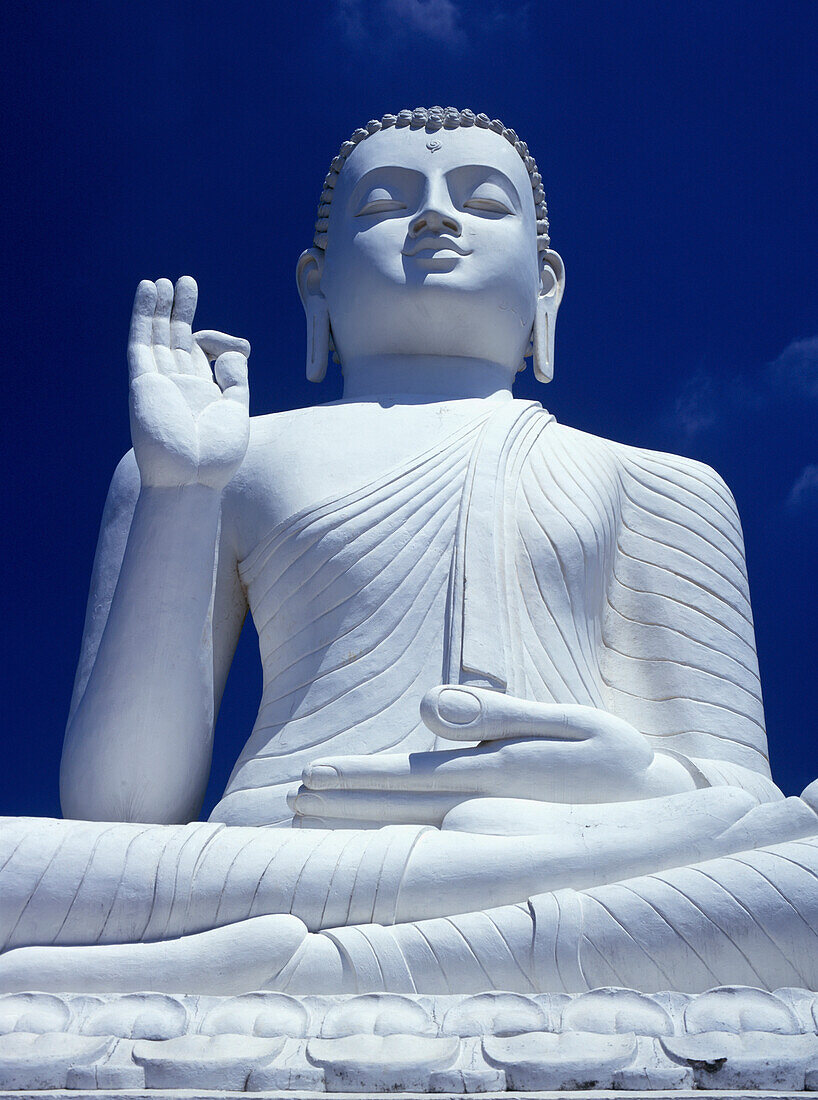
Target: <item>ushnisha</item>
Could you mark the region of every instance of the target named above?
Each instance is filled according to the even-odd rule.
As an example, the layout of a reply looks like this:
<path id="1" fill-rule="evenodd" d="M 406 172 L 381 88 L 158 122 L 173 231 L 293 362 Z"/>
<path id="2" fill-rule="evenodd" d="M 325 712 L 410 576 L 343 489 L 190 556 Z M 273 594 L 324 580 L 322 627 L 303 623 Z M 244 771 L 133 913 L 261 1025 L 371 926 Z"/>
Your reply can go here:
<path id="1" fill-rule="evenodd" d="M 0 834 L 0 989 L 227 993 L 262 988 L 300 993 L 381 990 L 445 993 L 491 989 L 574 992 L 602 985 L 695 991 L 719 984 L 816 987 L 818 980 L 818 795 L 785 799 L 770 777 L 741 531 L 732 495 L 712 469 L 684 458 L 627 447 L 562 426 L 538 404 L 512 398 L 513 377 L 529 354 L 542 382 L 553 377 L 555 322 L 564 287 L 564 263 L 550 247 L 543 181 L 524 141 L 488 115 L 435 107 L 382 116 L 344 142 L 324 183 L 313 246 L 298 259 L 297 283 L 307 320 L 307 375 L 320 382 L 332 351 L 345 376 L 342 401 L 250 419 L 246 340 L 192 328 L 198 290 L 190 277 L 139 284 L 128 351 L 133 448 L 115 471 L 101 528 L 60 780 L 65 820 L 5 819 Z M 210 822 L 197 822 L 209 771 L 215 718 L 242 622 L 249 608 L 258 632 L 265 683 L 256 723 Z"/>

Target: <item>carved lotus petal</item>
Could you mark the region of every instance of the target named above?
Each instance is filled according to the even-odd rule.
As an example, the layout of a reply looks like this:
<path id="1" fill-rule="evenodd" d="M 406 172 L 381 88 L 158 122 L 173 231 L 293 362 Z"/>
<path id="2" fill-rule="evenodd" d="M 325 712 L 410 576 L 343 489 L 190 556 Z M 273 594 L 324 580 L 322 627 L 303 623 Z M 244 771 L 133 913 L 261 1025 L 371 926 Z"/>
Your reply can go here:
<path id="1" fill-rule="evenodd" d="M 772 994 L 759 989 L 740 986 L 726 986 L 703 993 L 689 1003 L 684 1014 L 685 1028 L 690 1033 L 714 1031 L 739 1033 L 752 1030 L 796 1035 L 801 1029 L 792 1010 Z"/>
<path id="2" fill-rule="evenodd" d="M 208 1012 L 199 1029 L 202 1034 L 234 1034 L 253 1035 L 262 1037 L 275 1036 L 302 1037 L 306 1035 L 309 1027 L 309 1013 L 303 1004 L 294 998 L 283 994 L 261 993 L 252 993 L 225 999 Z"/>
<path id="3" fill-rule="evenodd" d="M 805 1086 L 805 1071 L 818 1064 L 818 1035 L 790 1035 L 767 1032 L 750 1032 L 739 1034 L 723 1031 L 660 1038 L 661 1046 L 670 1057 L 693 1068 L 697 1088 L 710 1090 L 725 1089 L 784 1089 L 790 1091 L 802 1091 Z"/>
<path id="4" fill-rule="evenodd" d="M 592 1032 L 602 1034 L 617 1034 L 633 1032 L 639 1035 L 658 1036 L 673 1033 L 673 1023 L 665 1009 L 643 994 L 632 990 L 603 988 L 579 995 L 563 1009 L 562 1026 L 564 1030 Z"/>
<path id="5" fill-rule="evenodd" d="M 31 1033 L 60 1032 L 67 1028 L 70 1018 L 70 1009 L 59 997 L 42 993 L 14 993 L 0 996 L 0 1035 L 12 1032 L 27 1032 Z"/>
<path id="6" fill-rule="evenodd" d="M 487 1035 L 506 1036 L 527 1032 L 548 1030 L 550 1025 L 549 1017 L 540 1004 L 528 997 L 517 994 L 499 992 L 495 993 L 484 993 L 464 998 L 447 1012 L 442 1025 L 442 1035 L 473 1036 Z"/>
<path id="7" fill-rule="evenodd" d="M 509 1089 L 536 1091 L 573 1089 L 612 1088 L 613 1074 L 631 1063 L 638 1048 L 634 1034 L 606 1035 L 579 1032 L 558 1034 L 541 1032 L 521 1035 L 510 1038 L 486 1037 L 483 1041 L 483 1051 L 489 1063 L 504 1068 Z"/>
<path id="8" fill-rule="evenodd" d="M 324 1068 L 326 1082 L 328 1091 L 425 1091 L 432 1071 L 447 1069 L 456 1061 L 460 1048 L 460 1041 L 456 1037 L 436 1038 L 413 1035 L 354 1035 L 343 1039 L 313 1039 L 308 1042 L 306 1053 L 309 1061 Z"/>
<path id="9" fill-rule="evenodd" d="M 80 1027 L 80 1033 L 87 1035 L 105 1035 L 133 1039 L 166 1040 L 184 1034 L 187 1023 L 187 1013 L 183 1004 L 177 999 L 167 995 L 151 993 L 142 993 L 121 996 L 86 1011 Z"/>
<path id="10" fill-rule="evenodd" d="M 250 1072 L 256 1067 L 272 1061 L 281 1051 L 286 1039 L 262 1038 L 231 1035 L 208 1036 L 196 1035 L 161 1041 L 139 1041 L 133 1045 L 133 1059 L 145 1069 L 146 1088 L 183 1089 L 244 1090 Z"/>
<path id="11" fill-rule="evenodd" d="M 37 1034 L 17 1032 L 0 1037 L 0 1089 L 6 1090 L 27 1089 L 33 1090 L 62 1089 L 66 1087 L 69 1072 L 79 1066 L 87 1066 L 99 1060 L 107 1054 L 113 1046 L 114 1040 L 94 1038 L 61 1033 Z"/>
<path id="12" fill-rule="evenodd" d="M 373 993 L 345 1000 L 330 1008 L 324 1019 L 321 1031 L 322 1038 L 341 1038 L 354 1035 L 378 1035 L 383 1036 L 403 1034 L 428 1035 L 437 1033 L 435 1026 L 422 1006 L 409 998 L 395 994 L 383 994 Z"/>

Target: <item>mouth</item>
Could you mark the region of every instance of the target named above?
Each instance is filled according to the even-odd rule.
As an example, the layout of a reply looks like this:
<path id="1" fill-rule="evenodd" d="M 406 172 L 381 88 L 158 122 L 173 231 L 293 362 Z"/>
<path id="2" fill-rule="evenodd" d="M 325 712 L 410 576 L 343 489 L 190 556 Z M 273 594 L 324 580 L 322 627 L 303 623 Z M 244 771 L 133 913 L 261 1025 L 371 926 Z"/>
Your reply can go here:
<path id="1" fill-rule="evenodd" d="M 428 236 L 414 242 L 410 248 L 403 248 L 402 255 L 409 257 L 415 256 L 423 252 L 432 252 L 451 251 L 460 256 L 466 256 L 472 253 L 472 249 L 466 249 L 450 238 L 443 236 Z"/>

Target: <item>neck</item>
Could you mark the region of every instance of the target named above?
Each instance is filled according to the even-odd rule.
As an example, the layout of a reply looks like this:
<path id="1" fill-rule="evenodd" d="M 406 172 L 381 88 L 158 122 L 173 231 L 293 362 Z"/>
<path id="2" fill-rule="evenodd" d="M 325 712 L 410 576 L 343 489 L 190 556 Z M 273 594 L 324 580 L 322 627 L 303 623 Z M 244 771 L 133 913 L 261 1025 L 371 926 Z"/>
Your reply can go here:
<path id="1" fill-rule="evenodd" d="M 516 370 L 507 365 L 472 357 L 417 355 L 386 355 L 382 356 L 362 356 L 345 361 L 343 368 L 344 387 L 343 400 L 407 396 L 417 400 L 472 398 L 484 398 L 505 392 L 510 396 Z"/>

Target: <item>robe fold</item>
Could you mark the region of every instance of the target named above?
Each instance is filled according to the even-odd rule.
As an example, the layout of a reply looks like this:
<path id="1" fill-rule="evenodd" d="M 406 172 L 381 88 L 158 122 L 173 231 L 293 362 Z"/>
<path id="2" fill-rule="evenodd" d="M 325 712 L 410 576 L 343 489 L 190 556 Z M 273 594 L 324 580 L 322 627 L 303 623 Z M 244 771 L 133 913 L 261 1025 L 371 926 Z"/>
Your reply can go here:
<path id="1" fill-rule="evenodd" d="M 564 427 L 534 402 L 500 402 L 431 450 L 345 497 L 304 510 L 269 533 L 240 565 L 262 650 L 264 687 L 258 720 L 210 823 L 164 826 L 18 820 L 5 822 L 0 837 L 4 906 L 0 916 L 0 988 L 18 988 L 34 972 L 41 988 L 105 988 L 111 964 L 129 988 L 174 988 L 174 969 L 144 971 L 145 944 L 161 942 L 203 991 L 220 992 L 207 937 L 226 928 L 248 967 L 239 982 L 298 993 L 381 990 L 448 993 L 492 989 L 575 992 L 601 985 L 693 991 L 724 983 L 814 986 L 818 978 L 818 817 L 806 800 L 783 798 L 770 777 L 741 530 L 733 498 L 715 472 L 695 461 L 624 446 Z M 566 857 L 570 880 L 561 887 L 553 837 L 460 836 L 468 848 L 445 848 L 454 834 L 407 825 L 374 831 L 274 831 L 243 826 L 290 824 L 286 796 L 307 764 L 328 755 L 432 750 L 440 746 L 418 716 L 425 691 L 442 683 L 478 684 L 525 699 L 599 707 L 632 723 L 655 748 L 685 764 L 699 788 L 726 786 L 749 792 L 698 790 L 664 800 L 691 800 L 663 857 L 657 828 L 642 859 L 637 841 L 612 828 L 631 864 L 612 859 L 581 835 L 582 856 Z M 456 880 L 423 897 L 424 916 L 405 915 L 406 881 L 439 848 Z M 290 961 L 259 951 L 259 922 L 277 918 Z M 691 841 L 692 820 L 703 836 Z"/>
<path id="2" fill-rule="evenodd" d="M 632 723 L 658 751 L 675 755 L 702 785 L 735 785 L 765 800 L 781 797 L 770 777 L 741 528 L 733 498 L 715 471 L 693 460 L 624 446 L 562 426 L 536 403 L 509 400 L 434 447 L 354 493 L 306 510 L 270 532 L 239 566 L 259 636 L 265 685 L 257 722 L 211 819 L 235 825 L 288 825 L 292 817 L 285 800 L 306 765 L 327 755 L 429 750 L 442 746 L 420 721 L 419 702 L 429 688 L 447 682 L 478 683 L 532 701 L 582 704 L 602 708 Z"/>

